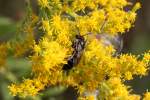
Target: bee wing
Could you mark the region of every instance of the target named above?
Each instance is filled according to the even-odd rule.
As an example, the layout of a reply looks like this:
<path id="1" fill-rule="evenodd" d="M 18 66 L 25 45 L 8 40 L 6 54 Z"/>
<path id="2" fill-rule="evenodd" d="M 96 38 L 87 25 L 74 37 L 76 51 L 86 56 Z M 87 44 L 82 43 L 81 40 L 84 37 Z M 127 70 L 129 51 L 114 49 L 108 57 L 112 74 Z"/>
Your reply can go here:
<path id="1" fill-rule="evenodd" d="M 112 45 L 116 51 L 116 54 L 119 54 L 121 51 L 123 47 L 123 40 L 121 36 L 119 35 L 113 36 L 106 33 L 102 34 L 100 34 L 96 35 L 96 38 L 100 40 L 102 40 L 103 44 L 106 46 Z"/>

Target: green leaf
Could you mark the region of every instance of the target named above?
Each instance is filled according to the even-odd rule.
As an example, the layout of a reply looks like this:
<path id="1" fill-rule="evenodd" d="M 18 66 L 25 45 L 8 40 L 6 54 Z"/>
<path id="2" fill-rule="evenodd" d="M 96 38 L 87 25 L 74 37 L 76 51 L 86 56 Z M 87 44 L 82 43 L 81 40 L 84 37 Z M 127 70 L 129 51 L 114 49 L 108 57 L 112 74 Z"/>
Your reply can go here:
<path id="1" fill-rule="evenodd" d="M 12 20 L 8 19 L 10 18 L 0 17 L 0 36 L 3 35 L 5 35 L 9 33 L 12 33 L 16 32 L 16 22 L 15 24 Z"/>

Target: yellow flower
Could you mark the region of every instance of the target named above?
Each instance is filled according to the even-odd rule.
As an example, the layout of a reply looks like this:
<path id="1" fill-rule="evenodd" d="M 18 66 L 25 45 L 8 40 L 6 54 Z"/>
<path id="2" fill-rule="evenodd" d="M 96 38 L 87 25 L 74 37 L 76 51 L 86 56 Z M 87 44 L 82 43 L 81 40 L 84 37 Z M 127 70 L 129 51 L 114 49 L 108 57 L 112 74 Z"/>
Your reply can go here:
<path id="1" fill-rule="evenodd" d="M 141 9 L 141 5 L 138 1 L 134 6 L 132 10 L 134 12 L 138 10 L 140 7 Z"/>
<path id="2" fill-rule="evenodd" d="M 150 92 L 146 92 L 144 95 L 144 96 L 143 100 L 150 100 Z"/>
<path id="3" fill-rule="evenodd" d="M 38 4 L 42 7 L 40 8 L 45 8 L 49 6 L 49 1 L 47 0 L 38 0 Z"/>
<path id="4" fill-rule="evenodd" d="M 93 95 L 89 95 L 91 96 L 87 96 L 86 99 L 87 100 L 95 100 L 97 98 Z"/>
<path id="5" fill-rule="evenodd" d="M 42 27 L 44 31 L 48 32 L 50 29 L 49 21 L 47 20 L 42 20 Z"/>
<path id="6" fill-rule="evenodd" d="M 13 84 L 7 87 L 11 90 L 11 94 L 14 96 L 19 95 L 21 97 L 26 97 L 27 95 L 32 96 L 36 95 L 38 92 L 38 91 L 43 89 L 44 87 L 44 86 L 41 81 L 41 80 L 34 79 L 34 80 L 27 79 L 23 81 L 24 82 L 18 85 L 14 84 Z"/>
<path id="7" fill-rule="evenodd" d="M 54 17 L 53 15 L 50 23 L 52 24 L 52 29 L 54 33 L 56 33 L 62 29 L 62 27 L 61 16 L 59 15 L 54 15 Z"/>
<path id="8" fill-rule="evenodd" d="M 129 72 L 125 72 L 125 77 L 124 75 L 125 79 L 129 80 L 133 79 L 131 72 L 127 71 Z"/>
<path id="9" fill-rule="evenodd" d="M 147 62 L 145 63 L 150 63 L 150 50 L 147 54 L 147 51 L 144 55 L 143 61 Z"/>

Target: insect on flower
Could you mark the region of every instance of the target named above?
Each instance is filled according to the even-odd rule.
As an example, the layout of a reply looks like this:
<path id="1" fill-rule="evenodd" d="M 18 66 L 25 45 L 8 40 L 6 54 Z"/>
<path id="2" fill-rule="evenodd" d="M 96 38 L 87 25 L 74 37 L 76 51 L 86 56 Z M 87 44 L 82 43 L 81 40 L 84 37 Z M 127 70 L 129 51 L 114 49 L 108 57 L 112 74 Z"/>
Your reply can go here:
<path id="1" fill-rule="evenodd" d="M 80 34 L 76 35 L 75 40 L 74 39 L 72 47 L 74 50 L 71 57 L 70 56 L 67 62 L 67 64 L 64 64 L 63 69 L 64 70 L 69 70 L 79 63 L 80 60 L 84 50 L 86 42 L 84 38 L 84 34 L 82 37 Z M 95 37 L 99 40 L 103 40 L 103 44 L 106 46 L 113 45 L 116 51 L 115 54 L 111 55 L 114 56 L 119 56 L 117 55 L 121 52 L 122 46 L 122 39 L 118 36 L 114 36 L 114 37 L 107 34 L 102 34 L 100 35 L 96 35 Z M 89 33 L 85 35 L 91 34 Z"/>
<path id="2" fill-rule="evenodd" d="M 72 68 L 74 66 L 78 64 L 80 60 L 83 53 L 83 51 L 85 47 L 86 42 L 84 38 L 84 36 L 82 36 L 79 34 L 75 36 L 75 40 L 73 42 L 72 48 L 74 49 L 71 58 L 70 56 L 67 62 L 67 64 L 64 64 L 63 69 L 64 70 L 68 70 Z"/>

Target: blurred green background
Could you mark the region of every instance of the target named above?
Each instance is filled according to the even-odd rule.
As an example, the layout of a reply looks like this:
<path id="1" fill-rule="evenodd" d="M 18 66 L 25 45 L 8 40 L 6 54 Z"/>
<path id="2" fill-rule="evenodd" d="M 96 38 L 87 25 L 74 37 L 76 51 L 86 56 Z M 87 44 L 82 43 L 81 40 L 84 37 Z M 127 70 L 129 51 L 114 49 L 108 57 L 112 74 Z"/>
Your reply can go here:
<path id="1" fill-rule="evenodd" d="M 21 58 L 17 59 L 15 59 L 10 56 L 7 60 L 6 69 L 4 69 L 0 70 L 0 100 L 76 100 L 76 95 L 75 91 L 71 88 L 70 89 L 66 89 L 63 87 L 52 87 L 46 90 L 41 94 L 35 97 L 31 97 L 24 99 L 23 99 L 16 97 L 12 97 L 9 93 L 9 91 L 7 87 L 11 82 L 19 81 L 24 77 L 28 77 L 28 75 L 30 75 L 31 70 L 31 66 L 29 62 L 25 59 Z M 150 49 L 150 0 L 141 0 L 142 7 L 138 12 L 137 20 L 136 20 L 134 28 L 130 29 L 130 31 L 126 33 L 123 37 L 124 44 L 122 52 L 124 53 L 128 53 L 139 54 Z M 0 43 L 13 39 L 17 30 L 18 25 L 24 17 L 26 13 L 25 10 L 25 0 L 0 0 Z M 149 76 L 143 77 L 141 78 L 137 77 L 132 81 L 126 82 L 126 84 L 128 84 L 132 86 L 133 90 L 134 93 L 141 94 L 146 91 L 150 89 L 150 74 Z M 36 4 L 36 0 L 32 0 L 32 4 L 34 9 L 36 10 L 37 5 Z M 130 0 L 135 2 L 137 0 Z"/>

